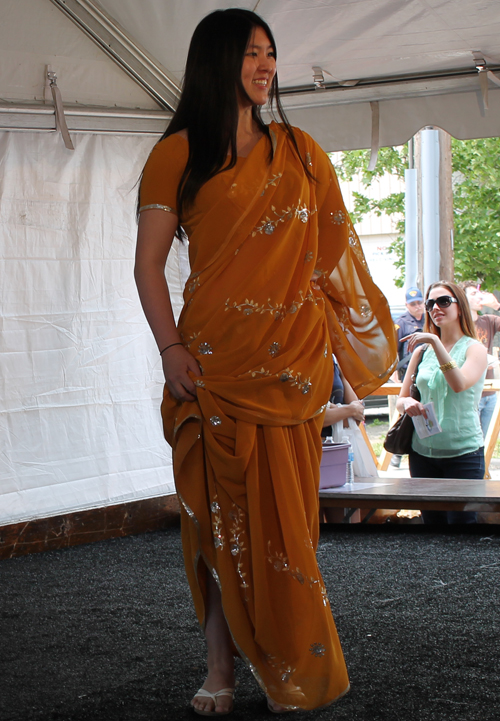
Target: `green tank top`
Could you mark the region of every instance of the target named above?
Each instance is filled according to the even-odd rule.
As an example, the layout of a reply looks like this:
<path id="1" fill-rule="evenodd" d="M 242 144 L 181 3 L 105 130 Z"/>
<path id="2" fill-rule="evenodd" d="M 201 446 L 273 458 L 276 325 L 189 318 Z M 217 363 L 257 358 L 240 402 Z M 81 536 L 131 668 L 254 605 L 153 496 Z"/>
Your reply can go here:
<path id="1" fill-rule="evenodd" d="M 443 432 L 421 440 L 414 431 L 412 441 L 412 449 L 423 456 L 441 458 L 458 456 L 475 451 L 484 445 L 483 437 L 480 425 L 478 407 L 484 385 L 485 371 L 475 385 L 464 391 L 457 393 L 450 388 L 443 373 L 439 369 L 439 363 L 432 347 L 428 347 L 418 367 L 416 383 L 421 395 L 422 404 L 433 402 L 438 421 Z M 461 368 L 465 362 L 467 349 L 471 344 L 480 342 L 464 335 L 453 347 L 450 353 L 451 357 Z"/>

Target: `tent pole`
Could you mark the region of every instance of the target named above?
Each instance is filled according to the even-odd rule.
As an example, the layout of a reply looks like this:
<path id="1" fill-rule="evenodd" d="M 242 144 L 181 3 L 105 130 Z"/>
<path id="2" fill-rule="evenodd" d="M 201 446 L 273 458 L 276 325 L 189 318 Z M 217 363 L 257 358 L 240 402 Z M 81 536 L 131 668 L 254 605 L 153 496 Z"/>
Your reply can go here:
<path id="1" fill-rule="evenodd" d="M 454 230 L 453 207 L 452 174 L 452 162 L 451 135 L 439 128 L 440 163 L 439 161 L 439 194 L 440 222 L 440 260 L 439 279 L 454 280 L 453 228 Z"/>
<path id="2" fill-rule="evenodd" d="M 439 178 L 440 158 L 439 131 L 432 128 L 426 128 L 421 131 L 421 166 L 422 210 L 423 257 L 424 283 L 425 288 L 439 280 L 440 266 L 440 205 Z"/>
<path id="3" fill-rule="evenodd" d="M 163 108 L 170 110 L 175 110 L 181 93 L 180 88 L 161 65 L 131 38 L 121 26 L 99 6 L 90 0 L 50 0 L 65 14 L 152 97 Z"/>

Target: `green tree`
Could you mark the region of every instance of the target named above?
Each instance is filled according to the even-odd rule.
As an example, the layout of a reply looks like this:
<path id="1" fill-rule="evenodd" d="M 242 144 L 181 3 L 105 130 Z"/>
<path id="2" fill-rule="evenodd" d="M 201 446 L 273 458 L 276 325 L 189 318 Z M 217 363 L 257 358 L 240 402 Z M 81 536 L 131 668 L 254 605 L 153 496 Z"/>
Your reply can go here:
<path id="1" fill-rule="evenodd" d="M 373 171 L 367 171 L 370 155 L 370 150 L 359 150 L 343 152 L 340 161 L 335 163 L 335 168 L 340 181 L 352 181 L 355 176 L 361 176 L 361 181 L 364 187 L 368 188 L 376 178 L 383 177 L 387 172 L 404 180 L 404 172 L 408 165 L 408 149 L 406 145 L 398 147 L 386 147 L 379 150 L 376 167 Z M 353 191 L 354 208 L 349 212 L 354 223 L 360 222 L 366 214 L 373 212 L 379 216 L 383 214 L 397 217 L 396 226 L 399 236 L 388 248 L 394 257 L 394 265 L 398 272 L 395 279 L 395 284 L 399 287 L 404 286 L 404 192 L 390 194 L 380 200 L 372 199 L 361 193 Z"/>
<path id="2" fill-rule="evenodd" d="M 459 280 L 478 279 L 483 283 L 485 289 L 492 290 L 500 287 L 499 277 L 500 261 L 500 138 L 483 139 L 464 141 L 452 140 L 452 154 L 454 214 L 455 264 L 455 278 Z"/>
<path id="3" fill-rule="evenodd" d="M 465 141 L 452 139 L 452 166 L 453 176 L 455 277 L 457 281 L 478 278 L 486 289 L 492 290 L 499 287 L 500 247 L 500 137 Z M 388 172 L 404 179 L 404 169 L 408 166 L 407 145 L 396 148 L 381 148 L 374 172 L 367 171 L 369 150 L 344 152 L 336 167 L 340 180 L 350 181 L 359 173 L 365 189 L 369 187 L 374 179 Z M 402 288 L 404 280 L 404 193 L 394 193 L 377 202 L 361 193 L 354 193 L 354 207 L 352 215 L 354 222 L 358 222 L 368 213 L 396 215 L 399 237 L 388 247 L 395 257 L 394 264 L 397 270 L 396 285 Z"/>

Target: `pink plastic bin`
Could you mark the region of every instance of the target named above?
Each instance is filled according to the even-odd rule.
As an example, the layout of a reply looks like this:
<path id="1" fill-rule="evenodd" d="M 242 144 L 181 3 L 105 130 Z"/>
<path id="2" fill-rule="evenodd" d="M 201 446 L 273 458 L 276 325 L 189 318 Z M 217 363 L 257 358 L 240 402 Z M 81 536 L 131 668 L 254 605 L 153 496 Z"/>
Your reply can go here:
<path id="1" fill-rule="evenodd" d="M 346 476 L 348 457 L 348 452 L 351 444 L 341 443 L 323 445 L 323 452 L 320 467 L 320 489 L 335 487 L 340 487 L 346 483 Z"/>

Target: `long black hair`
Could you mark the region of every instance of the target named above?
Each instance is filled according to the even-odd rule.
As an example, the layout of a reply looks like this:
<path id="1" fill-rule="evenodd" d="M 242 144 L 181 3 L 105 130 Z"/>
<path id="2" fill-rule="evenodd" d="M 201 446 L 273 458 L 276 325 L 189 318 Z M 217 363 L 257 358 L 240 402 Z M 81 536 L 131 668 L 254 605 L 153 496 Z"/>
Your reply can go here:
<path id="1" fill-rule="evenodd" d="M 193 34 L 188 53 L 181 97 L 177 109 L 160 141 L 182 130 L 187 130 L 189 145 L 189 155 L 177 192 L 177 212 L 180 220 L 184 210 L 192 204 L 201 186 L 218 173 L 234 167 L 237 161 L 237 145 L 236 138 L 239 114 L 238 97 L 248 97 L 241 80 L 243 59 L 253 31 L 260 26 L 266 34 L 276 56 L 276 44 L 270 28 L 262 18 L 252 11 L 236 8 L 213 11 L 200 21 Z M 296 139 L 280 102 L 277 77 L 275 73 L 269 93 L 269 103 L 274 118 L 273 104 L 307 175 L 314 179 L 299 151 Z M 269 137 L 269 129 L 262 120 L 260 106 L 252 105 L 252 116 L 261 131 Z"/>

